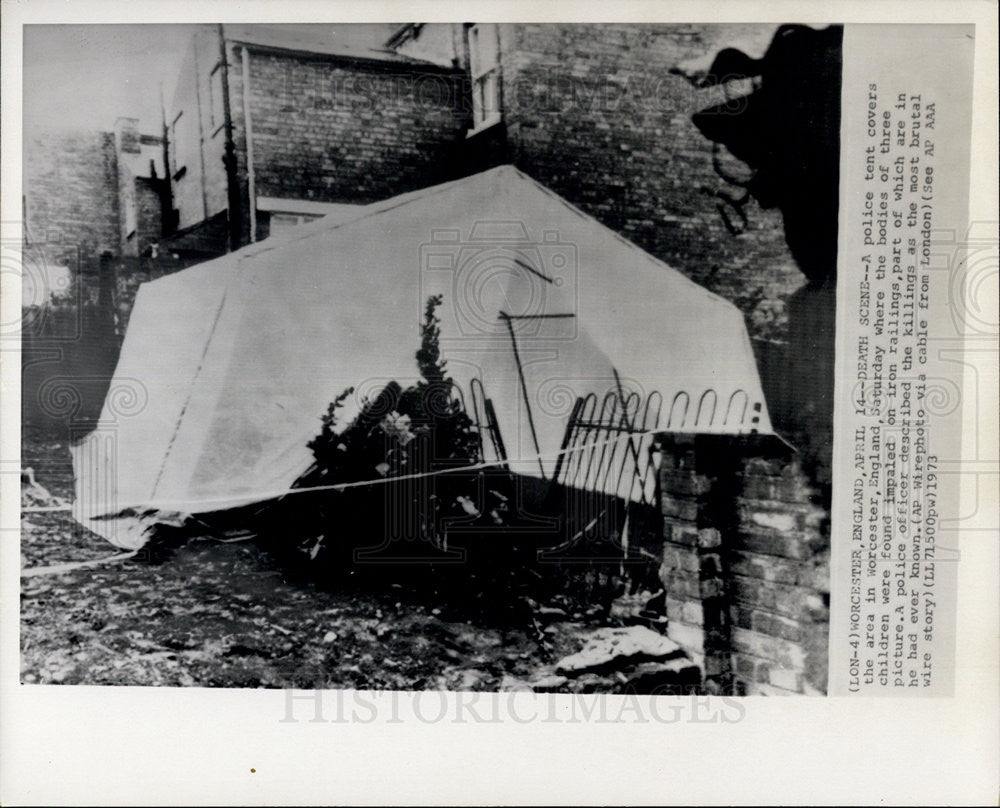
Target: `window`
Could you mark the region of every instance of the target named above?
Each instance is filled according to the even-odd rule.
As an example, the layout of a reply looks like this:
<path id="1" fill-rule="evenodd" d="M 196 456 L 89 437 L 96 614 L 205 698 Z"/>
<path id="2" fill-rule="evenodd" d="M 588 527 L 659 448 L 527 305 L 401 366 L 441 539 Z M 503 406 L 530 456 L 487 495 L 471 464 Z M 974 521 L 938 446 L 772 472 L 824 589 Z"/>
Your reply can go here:
<path id="1" fill-rule="evenodd" d="M 321 202 L 313 200 L 291 199 L 257 196 L 256 207 L 258 214 L 258 222 L 267 222 L 264 231 L 267 237 L 288 234 L 297 226 L 325 216 L 334 217 L 338 220 L 346 220 L 357 214 L 360 209 L 358 204 Z"/>
<path id="2" fill-rule="evenodd" d="M 500 73 L 498 28 L 496 23 L 480 23 L 471 26 L 468 31 L 473 104 L 473 133 L 500 121 Z"/>
<path id="3" fill-rule="evenodd" d="M 279 236 L 288 234 L 290 230 L 299 225 L 316 219 L 321 217 L 315 215 L 303 214 L 281 213 L 273 212 L 269 214 L 269 226 L 268 235 L 273 236 L 277 235 Z"/>

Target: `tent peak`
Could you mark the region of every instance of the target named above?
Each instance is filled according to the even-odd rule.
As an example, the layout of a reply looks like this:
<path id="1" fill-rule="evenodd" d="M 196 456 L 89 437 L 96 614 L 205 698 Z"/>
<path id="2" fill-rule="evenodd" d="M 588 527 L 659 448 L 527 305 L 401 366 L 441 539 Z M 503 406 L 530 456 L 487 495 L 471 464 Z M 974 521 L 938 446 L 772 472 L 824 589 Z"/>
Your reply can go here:
<path id="1" fill-rule="evenodd" d="M 528 187 L 562 206 L 565 210 L 640 254 L 658 270 L 671 273 L 718 305 L 739 311 L 734 304 L 716 295 L 667 263 L 645 251 L 642 247 L 578 207 L 555 191 L 511 163 L 504 163 L 467 176 L 401 194 L 376 202 L 357 206 L 357 212 L 341 213 L 323 217 L 313 222 L 299 225 L 296 232 L 280 239 L 266 240 L 252 244 L 208 262 L 235 260 L 256 256 L 333 232 L 362 221 L 442 194 L 480 185 L 495 184 L 494 194 L 516 193 L 516 189 Z"/>

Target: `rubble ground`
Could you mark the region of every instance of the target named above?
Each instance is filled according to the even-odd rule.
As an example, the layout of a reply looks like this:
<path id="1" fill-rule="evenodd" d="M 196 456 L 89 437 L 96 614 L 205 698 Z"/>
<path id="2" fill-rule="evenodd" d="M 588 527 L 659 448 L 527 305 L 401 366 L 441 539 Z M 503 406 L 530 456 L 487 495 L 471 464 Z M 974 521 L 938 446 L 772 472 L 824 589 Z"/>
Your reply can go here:
<path id="1" fill-rule="evenodd" d="M 21 680 L 25 683 L 231 687 L 488 690 L 524 688 L 562 692 L 621 692 L 633 683 L 647 693 L 695 685 L 698 672 L 667 639 L 640 625 L 616 629 L 625 635 L 608 634 L 608 614 L 571 614 L 556 606 L 528 601 L 505 621 L 480 619 L 429 592 L 387 580 L 342 578 L 329 587 L 287 572 L 255 541 L 225 542 L 203 535 L 190 540 L 158 563 L 134 559 L 21 579 Z M 25 568 L 104 558 L 116 552 L 110 544 L 75 523 L 68 512 L 26 513 L 22 520 L 22 563 Z M 25 442 L 21 467 L 32 467 L 36 481 L 55 497 L 72 498 L 72 471 L 66 443 L 36 437 Z"/>

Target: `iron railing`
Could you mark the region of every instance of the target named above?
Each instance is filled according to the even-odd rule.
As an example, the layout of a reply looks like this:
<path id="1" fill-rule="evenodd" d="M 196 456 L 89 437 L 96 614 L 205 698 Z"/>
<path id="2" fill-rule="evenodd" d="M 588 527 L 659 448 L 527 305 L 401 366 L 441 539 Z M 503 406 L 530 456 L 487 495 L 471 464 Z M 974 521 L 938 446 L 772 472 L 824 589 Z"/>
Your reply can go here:
<path id="1" fill-rule="evenodd" d="M 746 391 L 738 389 L 730 395 L 724 408 L 720 407 L 718 393 L 709 387 L 694 402 L 687 391 L 676 392 L 667 409 L 662 395 L 657 390 L 644 397 L 637 393 L 608 392 L 601 400 L 594 392 L 577 399 L 568 421 L 552 480 L 560 485 L 603 493 L 644 504 L 654 504 L 656 493 L 656 472 L 652 458 L 653 431 L 709 431 L 756 432 L 762 407 L 759 402 L 752 403 Z"/>

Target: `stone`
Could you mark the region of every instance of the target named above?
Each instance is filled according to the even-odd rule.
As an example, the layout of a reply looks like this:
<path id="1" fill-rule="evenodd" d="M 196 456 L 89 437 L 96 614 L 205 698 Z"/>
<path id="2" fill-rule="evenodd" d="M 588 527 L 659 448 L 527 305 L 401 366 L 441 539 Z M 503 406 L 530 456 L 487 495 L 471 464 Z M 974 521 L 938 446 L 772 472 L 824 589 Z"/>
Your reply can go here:
<path id="1" fill-rule="evenodd" d="M 564 658 L 556 664 L 556 673 L 573 675 L 613 667 L 627 661 L 646 660 L 665 660 L 681 656 L 683 652 L 678 644 L 651 629 L 638 625 L 625 627 L 598 629 L 592 634 L 580 651 Z"/>
<path id="2" fill-rule="evenodd" d="M 552 692 L 564 686 L 570 680 L 565 676 L 554 674 L 548 674 L 529 682 L 529 686 L 536 692 Z"/>
<path id="3" fill-rule="evenodd" d="M 689 625 L 673 619 L 668 625 L 668 635 L 689 653 L 704 653 L 705 643 L 705 631 L 701 626 Z"/>
<path id="4" fill-rule="evenodd" d="M 499 692 L 530 692 L 532 688 L 531 684 L 524 680 L 507 674 L 503 676 L 499 686 Z"/>

